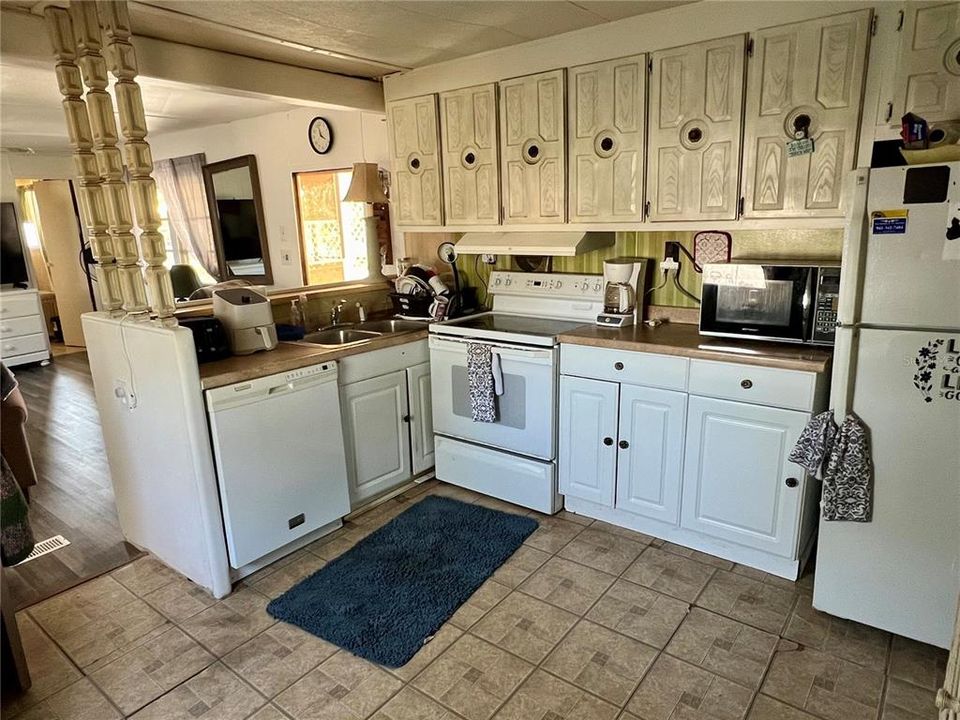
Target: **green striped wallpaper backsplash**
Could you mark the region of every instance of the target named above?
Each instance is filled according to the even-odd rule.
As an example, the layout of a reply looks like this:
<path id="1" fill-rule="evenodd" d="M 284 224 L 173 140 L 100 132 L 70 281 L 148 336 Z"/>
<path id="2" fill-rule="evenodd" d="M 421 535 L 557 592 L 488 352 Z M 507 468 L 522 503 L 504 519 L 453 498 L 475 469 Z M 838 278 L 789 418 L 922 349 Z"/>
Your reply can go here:
<path id="1" fill-rule="evenodd" d="M 791 229 L 787 230 L 749 230 L 733 232 L 732 258 L 742 260 L 840 260 L 843 231 L 839 229 Z M 656 287 L 661 281 L 657 265 L 663 257 L 664 242 L 679 241 L 692 253 L 694 232 L 665 231 L 661 232 L 617 232 L 615 246 L 574 257 L 553 257 L 553 272 L 603 274 L 603 260 L 618 256 L 638 256 L 652 259 L 654 267 L 652 283 Z M 696 307 L 695 303 L 685 296 L 671 282 L 663 288 L 655 291 L 648 297 L 648 304 L 678 307 Z M 684 287 L 695 295 L 700 296 L 701 278 L 687 258 L 681 258 L 680 280 Z M 479 265 L 479 278 L 472 258 L 461 258 L 461 269 L 471 285 L 484 284 L 489 274 L 489 267 Z M 499 256 L 494 268 L 504 270 L 518 269 L 510 256 Z"/>

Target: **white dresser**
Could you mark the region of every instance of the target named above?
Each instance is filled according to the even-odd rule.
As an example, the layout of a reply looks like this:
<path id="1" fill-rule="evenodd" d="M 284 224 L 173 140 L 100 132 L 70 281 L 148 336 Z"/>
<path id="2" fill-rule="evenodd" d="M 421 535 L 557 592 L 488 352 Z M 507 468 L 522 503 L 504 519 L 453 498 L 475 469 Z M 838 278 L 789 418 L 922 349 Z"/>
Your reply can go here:
<path id="1" fill-rule="evenodd" d="M 34 289 L 3 290 L 0 294 L 0 358 L 7 366 L 11 367 L 28 363 L 49 360 L 50 350 L 47 332 L 38 291 Z"/>

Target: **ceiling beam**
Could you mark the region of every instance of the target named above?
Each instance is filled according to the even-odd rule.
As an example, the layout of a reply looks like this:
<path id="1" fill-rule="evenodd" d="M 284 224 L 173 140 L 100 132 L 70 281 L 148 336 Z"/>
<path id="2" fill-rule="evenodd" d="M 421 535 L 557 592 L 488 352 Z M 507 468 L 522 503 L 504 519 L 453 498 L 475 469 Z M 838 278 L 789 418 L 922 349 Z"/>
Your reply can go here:
<path id="1" fill-rule="evenodd" d="M 375 81 L 355 78 L 151 38 L 133 37 L 142 76 L 197 86 L 204 89 L 263 98 L 285 103 L 310 105 L 319 104 L 336 108 L 384 112 L 383 86 Z M 53 53 L 42 18 L 26 12 L 2 9 L 0 23 L 0 44 L 3 63 L 53 67 Z"/>

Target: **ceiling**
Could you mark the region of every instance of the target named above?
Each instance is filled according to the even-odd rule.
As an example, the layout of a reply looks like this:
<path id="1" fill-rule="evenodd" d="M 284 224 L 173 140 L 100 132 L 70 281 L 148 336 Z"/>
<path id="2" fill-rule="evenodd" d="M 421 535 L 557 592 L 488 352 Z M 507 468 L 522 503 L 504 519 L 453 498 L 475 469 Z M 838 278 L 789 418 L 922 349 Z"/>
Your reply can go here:
<path id="1" fill-rule="evenodd" d="M 293 65 L 364 78 L 379 78 L 391 73 L 495 49 L 684 4 L 692 0 L 542 0 L 130 0 L 133 34 Z M 65 151 L 69 147 L 53 67 L 43 68 L 0 55 L 0 146 L 6 149 L 30 148 L 36 151 Z M 259 97 L 249 97 L 140 76 L 140 84 L 151 134 L 232 121 L 289 109 L 295 106 Z M 4 10 L 41 13 L 46 0 L 4 0 Z"/>
<path id="2" fill-rule="evenodd" d="M 5 63 L 0 59 L 0 125 L 3 149 L 30 148 L 38 152 L 67 151 L 69 147 L 64 116 L 60 105 L 61 97 L 52 65 L 49 69 Z M 152 134 L 226 122 L 291 109 L 295 106 L 259 98 L 244 97 L 202 89 L 192 86 L 140 76 L 139 81 L 149 128 Z"/>
<path id="3" fill-rule="evenodd" d="M 525 0 L 139 0 L 130 4 L 134 34 L 181 42 L 360 77 L 378 78 L 395 71 L 436 63 L 685 4 L 693 0 Z"/>

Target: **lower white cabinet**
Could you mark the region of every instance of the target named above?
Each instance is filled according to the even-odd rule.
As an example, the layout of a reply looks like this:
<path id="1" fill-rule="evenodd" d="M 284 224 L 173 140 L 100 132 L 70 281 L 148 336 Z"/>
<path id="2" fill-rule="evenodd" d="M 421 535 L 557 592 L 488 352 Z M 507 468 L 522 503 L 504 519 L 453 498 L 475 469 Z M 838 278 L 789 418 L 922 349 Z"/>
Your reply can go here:
<path id="1" fill-rule="evenodd" d="M 640 386 L 622 385 L 620 391 L 619 420 L 619 445 L 616 498 L 615 505 L 619 509 L 675 525 L 679 520 L 684 429 L 687 401 L 686 393 Z"/>
<path id="2" fill-rule="evenodd" d="M 809 418 L 809 413 L 785 409 L 690 395 L 688 414 L 681 525 L 685 528 L 786 557 L 793 557 L 797 551 L 798 528 L 805 481 L 804 469 L 786 460 Z"/>
<path id="3" fill-rule="evenodd" d="M 559 485 L 566 509 L 795 580 L 813 545 L 820 485 L 787 459 L 812 413 L 825 408 L 827 375 L 821 373 L 564 344 L 561 348 L 560 406 L 558 461 Z"/>
<path id="4" fill-rule="evenodd" d="M 411 477 L 410 435 L 406 418 L 408 414 L 407 379 L 405 370 L 401 370 L 386 375 L 346 385 L 341 388 L 341 401 L 351 502 L 355 506 L 360 502 L 378 495 Z"/>
<path id="5" fill-rule="evenodd" d="M 615 383 L 577 377 L 562 376 L 560 380 L 560 398 L 558 479 L 561 494 L 579 498 L 612 507 L 615 494 L 619 384 Z"/>
<path id="6" fill-rule="evenodd" d="M 562 494 L 674 524 L 678 523 L 686 394 L 679 392 L 562 375 L 560 383 L 560 432 L 559 483 Z"/>
<path id="7" fill-rule="evenodd" d="M 409 413 L 409 429 L 411 441 L 411 457 L 413 474 L 418 475 L 435 465 L 435 453 L 432 414 L 432 400 L 430 362 L 424 362 L 406 370 Z"/>
<path id="8" fill-rule="evenodd" d="M 426 340 L 387 348 L 348 357 L 340 361 L 340 399 L 351 506 L 355 509 L 367 501 L 400 486 L 433 467 L 435 459 L 432 412 L 430 366 Z"/>

